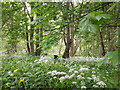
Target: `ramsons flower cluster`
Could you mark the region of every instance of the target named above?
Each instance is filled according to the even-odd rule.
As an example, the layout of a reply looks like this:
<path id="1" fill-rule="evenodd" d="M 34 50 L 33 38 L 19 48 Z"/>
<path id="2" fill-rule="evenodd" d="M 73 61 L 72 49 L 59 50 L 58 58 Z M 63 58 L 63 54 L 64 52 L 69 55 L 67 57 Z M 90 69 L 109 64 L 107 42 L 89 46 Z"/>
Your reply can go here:
<path id="1" fill-rule="evenodd" d="M 43 57 L 42 55 L 40 59 L 37 59 L 33 61 L 39 63 L 43 62 L 47 63 L 52 61 L 53 59 L 49 57 Z"/>
<path id="2" fill-rule="evenodd" d="M 67 73 L 63 72 L 59 72 L 56 70 L 52 70 L 54 71 L 50 71 L 46 74 L 49 74 L 53 76 L 56 75 L 65 75 Z"/>
<path id="3" fill-rule="evenodd" d="M 67 60 L 72 61 L 83 61 L 92 62 L 96 62 L 104 59 L 102 58 L 96 57 L 98 58 L 92 57 L 84 57 L 80 56 L 82 57 L 72 57 L 68 59 L 64 59 L 67 61 Z"/>

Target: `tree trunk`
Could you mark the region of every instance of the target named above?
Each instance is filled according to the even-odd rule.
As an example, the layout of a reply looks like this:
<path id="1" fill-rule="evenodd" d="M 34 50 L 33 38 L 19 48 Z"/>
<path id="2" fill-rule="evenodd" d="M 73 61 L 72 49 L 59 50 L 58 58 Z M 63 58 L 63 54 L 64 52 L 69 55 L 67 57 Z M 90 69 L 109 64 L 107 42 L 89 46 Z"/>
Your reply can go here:
<path id="1" fill-rule="evenodd" d="M 25 25 L 26 31 L 26 35 L 27 47 L 27 52 L 30 53 L 30 49 L 29 42 L 28 43 L 29 39 L 28 28 L 27 21 L 24 23 L 26 23 L 26 27 Z"/>
<path id="2" fill-rule="evenodd" d="M 69 26 L 68 24 L 67 31 L 67 41 L 64 40 L 64 43 L 67 43 L 65 44 L 66 46 L 64 53 L 62 57 L 65 58 L 69 58 L 69 52 L 71 44 L 70 33 Z"/>
<path id="3" fill-rule="evenodd" d="M 31 40 L 30 45 L 30 49 L 31 53 L 34 53 L 34 44 L 33 40 L 34 34 L 34 26 L 32 24 L 30 27 L 30 42 Z M 33 21 L 33 17 L 31 17 L 31 21 Z"/>
<path id="4" fill-rule="evenodd" d="M 74 43 L 72 41 L 70 49 L 70 56 L 73 57 L 74 55 Z"/>
<path id="5" fill-rule="evenodd" d="M 80 41 L 76 42 L 76 46 L 74 48 L 74 53 L 73 54 L 75 55 L 79 46 L 81 41 L 79 40 Z M 80 50 L 80 49 L 79 48 L 79 50 Z"/>
<path id="6" fill-rule="evenodd" d="M 59 55 L 61 55 L 62 43 L 63 43 L 63 39 L 62 37 L 60 44 L 59 53 L 58 51 Z"/>
<path id="7" fill-rule="evenodd" d="M 107 34 L 108 44 L 109 42 L 108 47 L 108 52 L 112 51 L 111 50 L 111 42 L 110 44 L 111 40 L 110 35 L 111 37 L 110 32 L 107 28 Z"/>
<path id="8" fill-rule="evenodd" d="M 30 53 L 30 49 L 29 42 L 28 43 L 29 39 L 29 36 L 26 28 L 26 35 L 27 47 L 27 52 Z M 26 27 L 27 27 L 27 26 L 26 25 Z"/>
<path id="9" fill-rule="evenodd" d="M 75 35 L 74 36 L 74 31 L 75 33 L 78 28 L 80 19 L 76 19 L 75 21 L 75 14 L 74 16 L 75 13 L 74 6 L 72 2 L 71 1 L 72 10 L 71 17 L 72 15 L 71 20 L 73 20 L 74 23 L 76 23 L 76 25 L 72 25 L 71 28 L 71 42 L 72 40 L 71 45 L 71 50 L 70 48 L 71 52 L 70 50 L 70 56 L 73 57 L 76 53 L 81 41 L 82 40 L 75 40 L 75 36 L 77 37 L 77 35 Z M 80 8 L 82 8 L 83 2 L 81 5 L 80 3 Z M 80 15 L 78 16 L 81 16 L 81 12 L 77 13 Z M 78 36 L 79 36 L 80 35 L 78 35 Z"/>
<path id="10" fill-rule="evenodd" d="M 94 57 L 94 46 L 95 48 L 94 43 L 94 33 L 92 36 L 92 43 L 91 41 L 92 47 L 91 46 L 92 49 L 92 54 Z"/>
<path id="11" fill-rule="evenodd" d="M 120 28 L 119 26 L 118 33 L 118 47 L 117 47 L 119 51 L 120 49 Z M 120 3 L 119 1 L 118 8 L 119 8 L 118 13 L 118 17 L 120 20 Z"/>
<path id="12" fill-rule="evenodd" d="M 30 46 L 28 40 L 29 42 L 29 38 L 28 29 L 27 21 L 25 21 L 26 27 L 25 25 L 26 33 L 25 32 L 26 36 L 27 46 L 27 52 L 30 53 Z M 24 6 L 24 13 L 26 14 L 26 10 L 28 15 L 28 12 L 25 2 L 23 2 Z M 26 16 L 26 17 L 27 17 L 28 16 Z"/>
<path id="13" fill-rule="evenodd" d="M 40 44 L 39 46 L 40 38 L 41 37 L 37 37 L 36 40 L 36 50 L 35 55 L 38 56 L 40 55 L 40 51 L 39 48 Z M 36 35 L 39 35 L 39 29 L 36 30 Z"/>
<path id="14" fill-rule="evenodd" d="M 34 52 L 34 46 L 32 42 L 31 43 L 27 42 L 29 41 L 29 35 L 27 31 L 28 31 L 28 28 L 27 21 L 25 21 L 26 25 L 26 37 L 27 45 L 27 49 L 28 53 L 33 52 Z M 33 17 L 31 17 L 25 2 L 23 2 L 24 7 L 24 11 L 28 16 L 31 22 L 32 20 L 33 22 Z M 30 40 L 34 39 L 33 38 L 33 29 L 34 31 L 33 26 L 31 26 L 30 29 L 31 29 L 30 36 Z"/>
<path id="15" fill-rule="evenodd" d="M 70 56 L 73 57 L 74 55 L 74 48 L 75 50 L 74 41 L 74 27 L 72 28 L 71 26 L 71 42 L 72 40 L 70 50 Z"/>
<path id="16" fill-rule="evenodd" d="M 105 51 L 104 47 L 105 49 L 103 41 L 102 33 L 99 28 L 98 32 L 99 31 L 100 42 L 102 51 L 101 53 L 103 57 L 105 55 Z"/>
<path id="17" fill-rule="evenodd" d="M 74 38 L 75 34 L 74 36 L 75 28 L 75 26 L 73 25 L 71 25 L 70 28 L 71 42 L 72 40 L 70 50 L 70 56 L 73 57 L 74 55 L 74 48 L 75 50 L 74 42 Z M 75 20 L 74 15 L 74 6 L 72 2 L 70 3 L 71 5 L 71 9 L 72 13 L 70 13 L 70 19 L 68 20 L 73 21 L 74 24 L 75 22 L 74 18 Z"/>
<path id="18" fill-rule="evenodd" d="M 37 34 L 41 36 L 36 38 L 38 39 L 36 39 L 37 41 L 36 46 L 36 50 L 35 54 L 36 56 L 40 56 L 42 51 L 41 47 L 39 43 L 41 42 L 43 37 L 43 32 L 41 27 L 39 31 L 39 28 L 36 33 Z"/>
<path id="19" fill-rule="evenodd" d="M 67 37 L 66 35 L 64 38 L 64 42 L 66 47 L 64 53 L 62 57 L 65 58 L 69 58 L 69 54 L 71 43 L 72 42 L 70 38 L 70 33 L 69 20 L 69 13 L 68 12 L 66 13 L 67 15 L 68 16 L 64 18 L 65 21 L 67 17 L 67 21 L 69 21 L 66 23 L 68 23 L 66 28 L 65 29 Z M 66 11 L 70 9 L 69 8 L 70 2 L 67 2 L 66 4 L 67 6 Z M 65 41 L 65 37 L 67 38 Z"/>

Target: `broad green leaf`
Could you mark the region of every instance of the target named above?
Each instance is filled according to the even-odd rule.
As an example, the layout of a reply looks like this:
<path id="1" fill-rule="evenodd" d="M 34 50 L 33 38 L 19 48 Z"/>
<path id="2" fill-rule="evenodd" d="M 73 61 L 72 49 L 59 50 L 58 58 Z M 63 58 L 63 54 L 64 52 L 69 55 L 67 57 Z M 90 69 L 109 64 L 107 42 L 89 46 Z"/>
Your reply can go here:
<path id="1" fill-rule="evenodd" d="M 105 19 L 110 19 L 111 17 L 111 15 L 109 14 L 99 14 L 101 15 L 97 15 L 96 18 L 98 21 L 102 19 L 102 18 Z"/>
<path id="2" fill-rule="evenodd" d="M 108 60 L 104 59 L 100 61 L 95 65 L 99 67 L 107 61 Z"/>
<path id="3" fill-rule="evenodd" d="M 36 25 L 36 28 L 42 27 L 44 25 L 42 23 L 38 23 L 40 24 Z"/>
<path id="4" fill-rule="evenodd" d="M 109 62 L 113 65 L 115 65 L 120 64 L 120 59 L 119 61 L 120 54 L 120 50 L 116 50 L 116 51 L 109 52 L 104 56 L 108 58 L 108 62 Z"/>
<path id="5" fill-rule="evenodd" d="M 95 14 L 89 14 L 85 17 L 88 19 L 96 19 L 95 16 Z"/>
<path id="6" fill-rule="evenodd" d="M 97 30 L 98 26 L 94 24 L 88 24 L 88 30 L 91 32 L 95 32 Z"/>
<path id="7" fill-rule="evenodd" d="M 82 23 L 86 21 L 86 18 L 84 18 L 79 22 Z"/>
<path id="8" fill-rule="evenodd" d="M 30 24 L 34 24 L 38 21 L 35 20 L 30 23 Z"/>
<path id="9" fill-rule="evenodd" d="M 102 11 L 95 11 L 88 14 L 93 14 L 98 15 L 104 12 Z"/>

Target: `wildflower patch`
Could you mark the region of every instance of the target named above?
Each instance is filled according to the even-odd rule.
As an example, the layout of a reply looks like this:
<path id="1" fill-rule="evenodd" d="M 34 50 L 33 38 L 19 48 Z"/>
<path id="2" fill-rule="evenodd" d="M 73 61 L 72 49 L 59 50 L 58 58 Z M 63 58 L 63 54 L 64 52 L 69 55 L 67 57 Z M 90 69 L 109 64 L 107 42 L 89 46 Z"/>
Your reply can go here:
<path id="1" fill-rule="evenodd" d="M 13 59 L 15 60 L 11 60 L 11 58 L 3 58 L 2 63 L 2 78 L 1 78 L 3 85 L 2 83 L 2 88 L 5 89 L 14 87 L 19 88 L 53 88 L 118 88 L 118 79 L 116 75 L 118 75 L 119 72 L 117 68 L 118 68 L 117 66 L 113 67 L 111 64 L 107 63 L 99 67 L 96 66 L 96 63 L 101 60 L 102 60 L 101 58 L 89 57 L 74 57 L 69 59 L 65 59 L 64 61 L 61 59 L 59 59 L 59 62 L 54 63 L 54 59 L 53 59 L 49 57 L 40 57 L 40 59 L 33 57 L 29 57 L 23 60 L 16 58 Z"/>

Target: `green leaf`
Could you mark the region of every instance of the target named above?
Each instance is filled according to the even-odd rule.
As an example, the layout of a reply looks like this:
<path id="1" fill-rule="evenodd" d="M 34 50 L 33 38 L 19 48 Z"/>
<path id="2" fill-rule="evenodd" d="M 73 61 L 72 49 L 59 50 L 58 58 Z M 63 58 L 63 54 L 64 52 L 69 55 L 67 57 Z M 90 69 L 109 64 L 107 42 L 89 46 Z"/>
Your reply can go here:
<path id="1" fill-rule="evenodd" d="M 96 18 L 99 22 L 102 18 L 105 19 L 110 19 L 111 17 L 111 15 L 109 14 L 99 14 L 101 15 L 97 15 Z"/>
<path id="2" fill-rule="evenodd" d="M 87 31 L 94 32 L 100 27 L 97 25 L 89 23 L 89 21 L 85 21 L 87 22 L 81 23 L 80 27 L 82 28 L 79 30 L 83 31 Z"/>
<path id="3" fill-rule="evenodd" d="M 117 3 L 113 4 L 107 11 L 107 12 L 110 11 L 111 11 L 119 4 Z"/>
<path id="4" fill-rule="evenodd" d="M 97 30 L 98 26 L 94 24 L 88 24 L 88 30 L 91 32 L 95 32 Z"/>
<path id="5" fill-rule="evenodd" d="M 36 25 L 36 28 L 42 27 L 44 25 L 42 23 L 38 23 L 40 24 Z"/>
<path id="6" fill-rule="evenodd" d="M 115 66 L 116 65 L 120 64 L 119 55 L 120 57 L 120 50 L 116 50 L 116 51 L 109 52 L 104 56 L 108 58 L 108 62 L 109 62 L 113 65 Z"/>
<path id="7" fill-rule="evenodd" d="M 102 11 L 95 11 L 88 14 L 93 14 L 98 15 L 104 12 Z"/>
<path id="8" fill-rule="evenodd" d="M 108 60 L 104 59 L 100 61 L 95 65 L 99 67 Z"/>
<path id="9" fill-rule="evenodd" d="M 38 21 L 35 20 L 30 23 L 30 24 L 34 24 Z"/>
<path id="10" fill-rule="evenodd" d="M 95 19 L 95 14 L 94 13 L 92 14 L 88 14 L 86 17 L 86 18 L 91 19 Z"/>
<path id="11" fill-rule="evenodd" d="M 86 21 L 86 18 L 84 18 L 79 22 L 82 23 Z"/>

